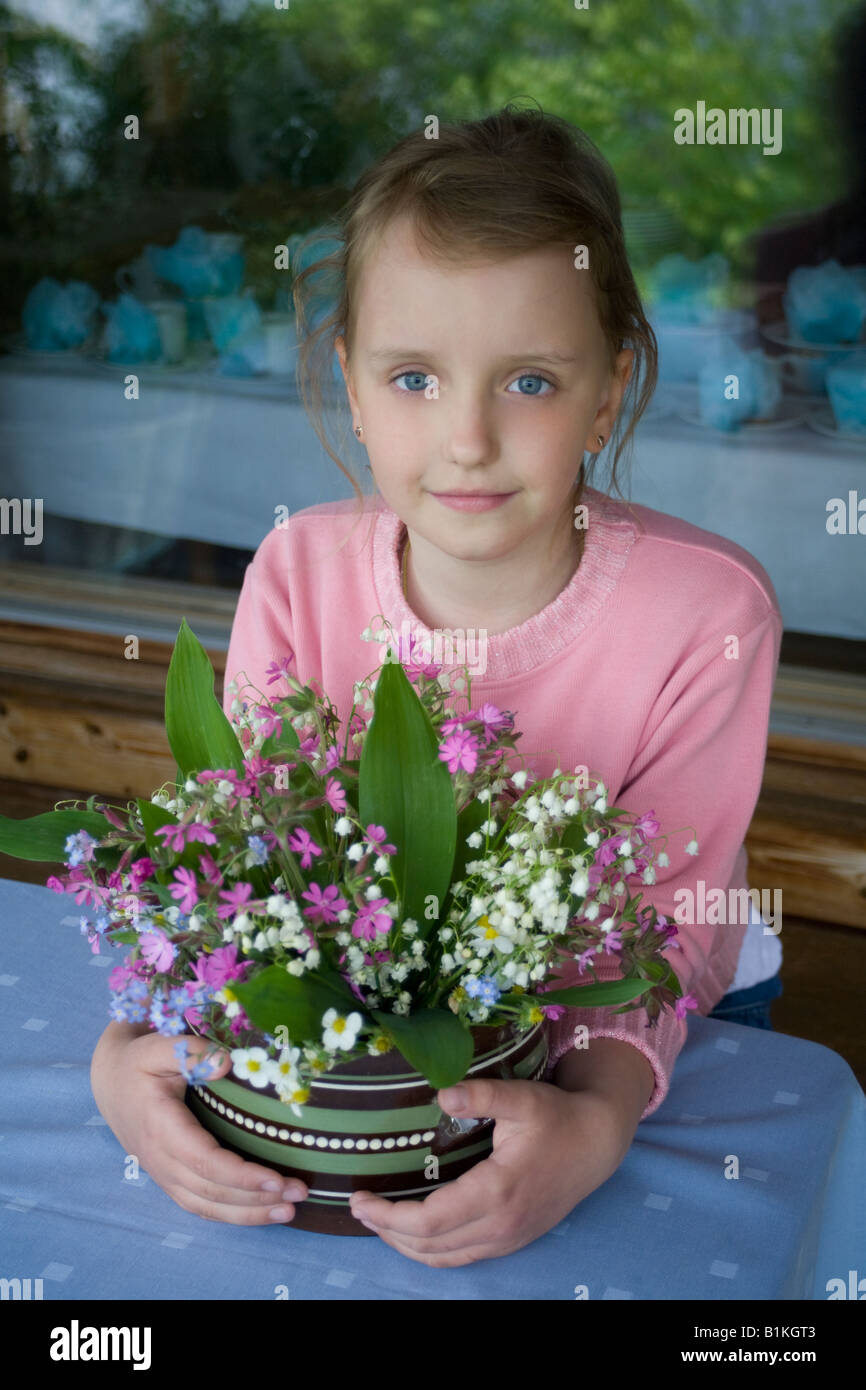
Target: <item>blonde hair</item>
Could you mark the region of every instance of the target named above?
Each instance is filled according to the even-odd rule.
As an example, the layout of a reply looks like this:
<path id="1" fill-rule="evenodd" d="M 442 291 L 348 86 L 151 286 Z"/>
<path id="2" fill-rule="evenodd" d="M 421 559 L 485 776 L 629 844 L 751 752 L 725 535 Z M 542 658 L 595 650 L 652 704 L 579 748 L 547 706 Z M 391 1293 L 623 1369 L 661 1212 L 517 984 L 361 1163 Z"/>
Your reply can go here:
<path id="1" fill-rule="evenodd" d="M 360 504 L 365 496 L 338 453 L 348 435 L 349 417 L 342 402 L 343 437 L 334 449 L 325 429 L 326 393 L 334 400 L 333 372 L 335 339 L 342 334 L 349 362 L 356 329 L 360 285 L 366 261 L 392 219 L 408 213 L 420 248 L 443 265 L 502 259 L 549 245 L 586 246 L 597 311 L 607 343 L 611 367 L 624 346 L 634 350 L 632 371 L 612 433 L 611 481 L 619 492 L 617 465 L 655 389 L 658 371 L 656 338 L 644 312 L 625 249 L 619 194 L 613 170 L 587 135 L 563 119 L 510 103 L 483 119 L 440 124 L 435 140 L 419 130 L 403 138 L 361 175 L 336 223 L 338 248 L 298 272 L 292 285 L 299 335 L 298 382 L 304 406 L 322 446 L 351 483 Z M 581 462 L 574 501 L 579 501 L 597 459 L 593 453 L 588 468 Z M 300 244 L 303 251 L 336 233 L 326 226 Z M 322 301 L 336 305 L 330 314 L 313 323 Z"/>

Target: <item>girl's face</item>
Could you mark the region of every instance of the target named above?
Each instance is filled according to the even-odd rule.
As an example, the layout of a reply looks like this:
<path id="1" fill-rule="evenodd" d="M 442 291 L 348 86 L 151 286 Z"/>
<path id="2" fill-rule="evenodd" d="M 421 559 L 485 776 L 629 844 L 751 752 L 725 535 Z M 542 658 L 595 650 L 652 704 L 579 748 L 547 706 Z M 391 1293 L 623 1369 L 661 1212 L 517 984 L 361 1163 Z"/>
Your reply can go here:
<path id="1" fill-rule="evenodd" d="M 633 352 L 622 350 L 611 373 L 605 338 L 595 309 L 588 269 L 576 269 L 569 248 L 550 247 L 498 262 L 455 268 L 438 266 L 416 249 L 410 218 L 393 220 L 363 272 L 352 364 L 346 360 L 344 339 L 336 342 L 355 421 L 361 425 L 374 479 L 386 503 L 411 530 L 454 559 L 493 559 L 526 554 L 572 524 L 573 489 L 584 450 L 598 451 L 597 434 L 609 438 L 631 368 Z M 436 497 L 466 491 L 511 495 L 488 510 L 457 510 Z"/>

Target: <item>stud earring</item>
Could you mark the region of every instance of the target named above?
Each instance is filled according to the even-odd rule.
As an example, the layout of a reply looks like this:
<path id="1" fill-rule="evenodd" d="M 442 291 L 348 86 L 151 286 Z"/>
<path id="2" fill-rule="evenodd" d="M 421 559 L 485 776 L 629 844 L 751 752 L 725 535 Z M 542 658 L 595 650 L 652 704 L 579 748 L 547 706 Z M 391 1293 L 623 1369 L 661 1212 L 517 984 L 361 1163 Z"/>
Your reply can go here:
<path id="1" fill-rule="evenodd" d="M 362 431 L 362 426 L 356 426 L 354 430 L 356 436 L 360 438 Z"/>
<path id="2" fill-rule="evenodd" d="M 598 442 L 600 447 L 603 447 L 604 441 L 604 437 L 601 435 L 597 435 Z"/>

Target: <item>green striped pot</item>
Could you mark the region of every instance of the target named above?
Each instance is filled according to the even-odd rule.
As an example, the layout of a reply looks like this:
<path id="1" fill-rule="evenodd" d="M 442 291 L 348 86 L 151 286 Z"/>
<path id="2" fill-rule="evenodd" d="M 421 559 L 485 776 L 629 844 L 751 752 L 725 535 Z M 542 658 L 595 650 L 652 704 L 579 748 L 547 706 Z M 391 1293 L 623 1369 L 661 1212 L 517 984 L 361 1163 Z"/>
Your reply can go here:
<path id="1" fill-rule="evenodd" d="M 338 1065 L 310 1085 L 310 1095 L 298 1118 L 270 1087 L 257 1090 L 249 1082 L 232 1076 L 188 1088 L 187 1101 L 198 1120 L 226 1147 L 308 1185 L 310 1197 L 295 1205 L 295 1219 L 287 1225 L 330 1234 L 368 1236 L 375 1234 L 355 1220 L 349 1208 L 350 1193 L 361 1188 L 394 1199 L 422 1200 L 430 1191 L 458 1177 L 491 1152 L 494 1119 L 459 1119 L 446 1116 L 435 1101 L 435 1090 L 395 1049 L 383 1055 L 359 1057 Z M 546 1025 L 541 1022 L 520 1035 L 510 1025 L 473 1027 L 475 1053 L 467 1077 L 540 1080 L 548 1057 Z"/>

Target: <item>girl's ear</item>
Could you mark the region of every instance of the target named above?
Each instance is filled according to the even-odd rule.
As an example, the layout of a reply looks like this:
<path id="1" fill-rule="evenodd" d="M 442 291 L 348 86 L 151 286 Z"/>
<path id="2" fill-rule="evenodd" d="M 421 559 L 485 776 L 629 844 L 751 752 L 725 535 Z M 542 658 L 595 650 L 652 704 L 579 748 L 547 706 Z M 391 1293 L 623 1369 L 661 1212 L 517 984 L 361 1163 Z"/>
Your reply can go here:
<path id="1" fill-rule="evenodd" d="M 620 407 L 622 400 L 630 379 L 634 361 L 634 350 L 624 349 L 617 355 L 604 400 L 591 426 L 591 451 L 594 452 L 597 444 L 597 435 L 601 434 L 606 441 L 610 438 Z"/>
<path id="2" fill-rule="evenodd" d="M 345 341 L 342 335 L 338 335 L 335 339 L 335 347 L 342 370 L 351 407 L 354 413 L 358 413 L 358 405 L 351 381 L 351 375 L 348 367 L 345 346 Z"/>
<path id="3" fill-rule="evenodd" d="M 634 351 L 631 349 L 624 349 L 618 354 L 617 363 L 623 362 L 622 373 L 622 393 L 624 393 L 628 386 L 634 366 Z"/>

